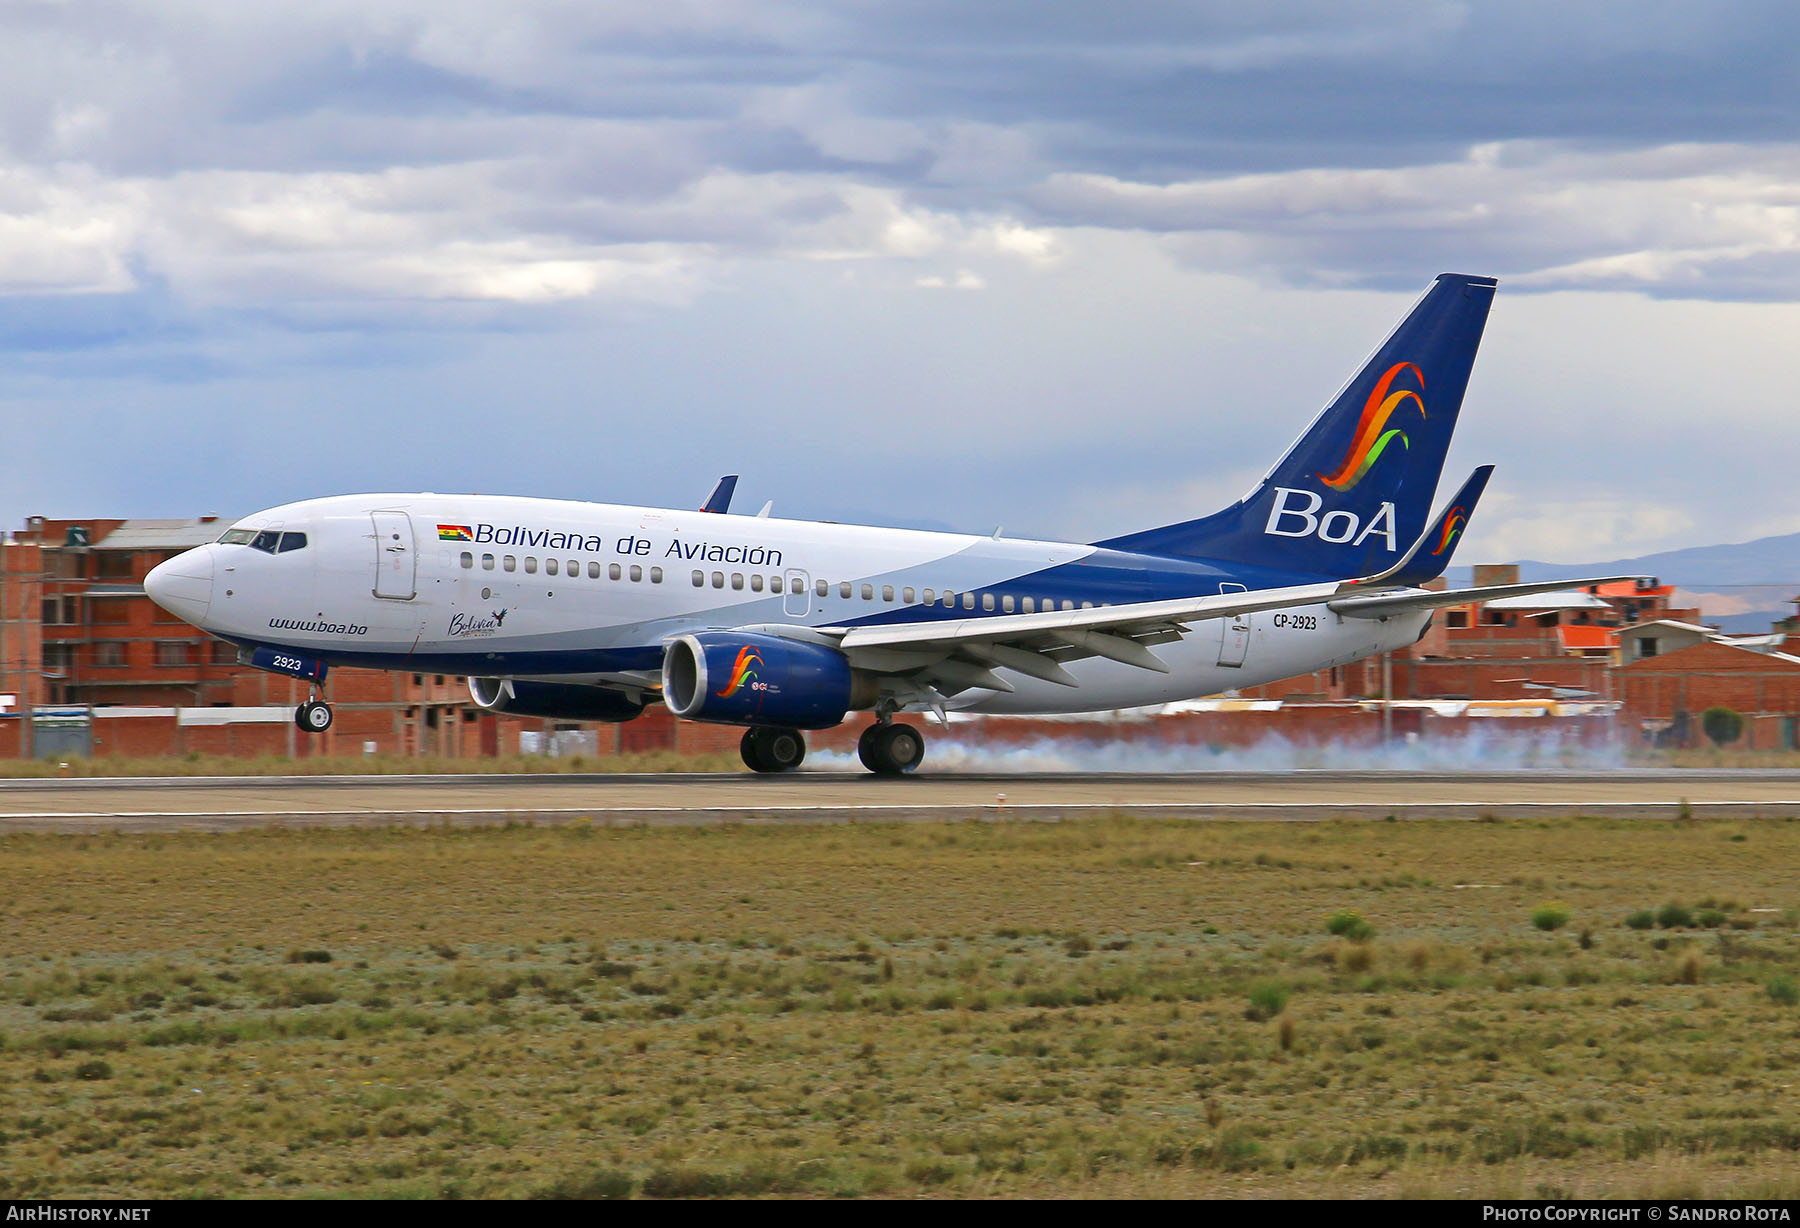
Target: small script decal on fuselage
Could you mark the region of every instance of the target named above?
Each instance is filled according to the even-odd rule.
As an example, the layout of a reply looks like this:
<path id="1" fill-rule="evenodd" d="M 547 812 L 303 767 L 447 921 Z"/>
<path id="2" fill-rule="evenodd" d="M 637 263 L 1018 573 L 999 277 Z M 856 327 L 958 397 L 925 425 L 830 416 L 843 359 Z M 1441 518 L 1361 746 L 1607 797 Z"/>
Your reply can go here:
<path id="1" fill-rule="evenodd" d="M 460 613 L 453 615 L 448 625 L 447 634 L 452 638 L 486 637 L 496 634 L 502 626 L 508 612 L 507 610 L 498 610 L 484 615 Z"/>
<path id="2" fill-rule="evenodd" d="M 360 636 L 367 634 L 369 629 L 366 625 L 344 624 L 321 620 L 307 620 L 279 617 L 270 619 L 268 625 L 273 629 L 320 633 L 324 634 Z"/>

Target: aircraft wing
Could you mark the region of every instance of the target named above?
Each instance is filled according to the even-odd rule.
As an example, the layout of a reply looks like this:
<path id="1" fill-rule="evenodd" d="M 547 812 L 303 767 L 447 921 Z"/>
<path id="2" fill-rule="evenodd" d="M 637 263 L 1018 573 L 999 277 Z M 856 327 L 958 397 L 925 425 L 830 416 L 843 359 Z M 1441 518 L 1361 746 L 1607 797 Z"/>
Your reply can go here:
<path id="1" fill-rule="evenodd" d="M 1320 603 L 1341 616 L 1374 619 L 1478 600 L 1549 591 L 1616 579 L 1565 581 L 1436 592 L 1417 587 L 1441 573 L 1490 476 L 1491 466 L 1476 470 L 1399 561 L 1377 574 L 1269 589 L 1087 608 L 878 626 L 818 629 L 822 639 L 835 644 L 859 667 L 885 673 L 907 673 L 938 690 L 955 691 L 971 686 L 1006 691 L 1015 689 L 993 669 L 1002 668 L 1070 687 L 1078 683 L 1062 666 L 1067 662 L 1096 655 L 1159 673 L 1171 670 L 1151 649 L 1155 645 L 1178 640 L 1194 631 L 1192 624 Z"/>
<path id="2" fill-rule="evenodd" d="M 1191 623 L 1345 600 L 1409 587 L 1439 573 L 1449 557 L 1449 546 L 1471 512 L 1492 470 L 1484 466 L 1476 471 L 1400 560 L 1381 572 L 1364 577 L 1266 589 L 1087 608 L 881 626 L 819 629 L 859 667 L 886 673 L 915 672 L 920 679 L 953 691 L 970 685 L 1006 691 L 1015 689 L 991 669 L 997 666 L 1070 687 L 1078 684 L 1061 663 L 1096 655 L 1155 672 L 1169 673 L 1171 668 L 1150 650 L 1153 645 L 1178 640 L 1191 632 Z M 1434 539 L 1438 544 L 1433 563 L 1414 562 Z"/>
<path id="3" fill-rule="evenodd" d="M 910 673 L 918 682 L 949 694 L 972 686 L 1009 692 L 1016 688 L 993 670 L 1000 667 L 1068 687 L 1079 685 L 1062 664 L 1096 655 L 1155 672 L 1170 673 L 1170 667 L 1150 650 L 1154 645 L 1182 639 L 1192 622 L 1320 602 L 1346 591 L 1343 581 L 1275 589 L 1099 607 L 904 625 L 821 630 L 834 638 L 853 665 L 881 673 Z"/>
<path id="4" fill-rule="evenodd" d="M 1637 576 L 1612 576 L 1435 591 L 1410 591 L 1373 595 L 1360 595 L 1327 602 L 1328 609 L 1347 617 L 1384 618 L 1397 613 L 1548 592 L 1580 589 L 1591 586 L 1646 578 Z"/>

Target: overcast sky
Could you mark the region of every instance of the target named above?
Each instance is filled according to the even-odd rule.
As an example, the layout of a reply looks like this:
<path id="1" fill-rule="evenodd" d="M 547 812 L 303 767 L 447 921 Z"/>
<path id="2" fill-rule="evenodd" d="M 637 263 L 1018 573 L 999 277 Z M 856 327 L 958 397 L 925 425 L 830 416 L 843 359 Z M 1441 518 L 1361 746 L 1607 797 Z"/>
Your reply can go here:
<path id="1" fill-rule="evenodd" d="M 359 490 L 467 490 L 694 506 L 721 472 L 741 472 L 740 509 L 774 498 L 778 514 L 1090 539 L 1215 510 L 1258 477 L 1439 271 L 1502 278 L 1444 488 L 1482 461 L 1500 468 L 1457 561 L 1588 560 L 1800 530 L 1793 480 L 1800 431 L 1800 9 L 1788 3 L 1409 3 L 791 3 L 780 0 L 257 0 L 6 0 L 0 27 L 0 524 L 30 515 L 237 515 L 290 499 Z"/>

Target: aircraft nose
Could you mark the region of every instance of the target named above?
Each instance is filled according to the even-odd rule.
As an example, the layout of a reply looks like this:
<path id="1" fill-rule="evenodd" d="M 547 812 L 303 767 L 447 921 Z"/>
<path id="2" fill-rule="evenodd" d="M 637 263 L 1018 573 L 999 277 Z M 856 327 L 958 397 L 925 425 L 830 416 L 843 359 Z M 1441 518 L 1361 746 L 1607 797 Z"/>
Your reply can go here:
<path id="1" fill-rule="evenodd" d="M 185 621 L 199 626 L 208 613 L 213 592 L 214 574 L 213 552 L 210 546 L 202 546 L 183 553 L 157 566 L 146 576 L 144 584 L 146 594 L 161 607 Z"/>

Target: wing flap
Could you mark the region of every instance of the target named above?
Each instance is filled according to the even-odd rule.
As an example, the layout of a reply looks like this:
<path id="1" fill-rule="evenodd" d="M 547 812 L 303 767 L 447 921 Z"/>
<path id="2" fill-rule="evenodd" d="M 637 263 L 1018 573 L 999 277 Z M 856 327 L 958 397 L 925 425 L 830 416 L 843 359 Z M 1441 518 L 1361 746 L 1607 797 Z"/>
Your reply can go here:
<path id="1" fill-rule="evenodd" d="M 1345 617 L 1376 619 L 1410 611 L 1466 604 L 1508 597 L 1584 588 L 1588 586 L 1644 579 L 1636 576 L 1614 576 L 1435 591 L 1411 590 L 1387 594 L 1351 597 L 1328 602 L 1327 608 Z"/>

